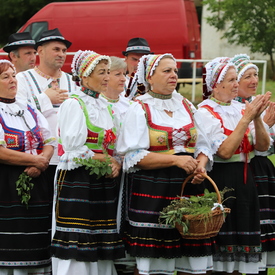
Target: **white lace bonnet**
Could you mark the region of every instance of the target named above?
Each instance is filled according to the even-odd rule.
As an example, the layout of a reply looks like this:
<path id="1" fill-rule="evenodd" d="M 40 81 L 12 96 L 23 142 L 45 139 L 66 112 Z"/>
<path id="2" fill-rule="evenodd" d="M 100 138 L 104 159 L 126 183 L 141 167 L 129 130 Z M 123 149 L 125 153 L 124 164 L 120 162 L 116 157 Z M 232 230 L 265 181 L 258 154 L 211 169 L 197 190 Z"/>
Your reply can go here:
<path id="1" fill-rule="evenodd" d="M 172 59 L 176 61 L 172 54 L 168 53 L 164 54 L 161 54 L 157 55 L 153 54 L 143 55 L 140 59 L 138 66 L 136 76 L 137 74 L 137 79 L 138 83 L 142 83 L 146 88 L 147 91 L 148 89 L 149 84 L 148 81 L 149 77 L 152 76 L 154 71 L 158 65 L 159 62 L 163 57 L 168 56 L 172 58 Z"/>
<path id="2" fill-rule="evenodd" d="M 205 72 L 204 71 L 203 81 L 204 79 L 203 92 L 204 98 L 208 98 L 212 93 L 213 89 L 217 83 L 220 83 L 224 78 L 227 72 L 230 67 L 234 67 L 236 69 L 235 65 L 231 62 L 229 62 L 230 58 L 226 57 L 217 57 L 211 61 L 206 64 L 204 68 Z"/>

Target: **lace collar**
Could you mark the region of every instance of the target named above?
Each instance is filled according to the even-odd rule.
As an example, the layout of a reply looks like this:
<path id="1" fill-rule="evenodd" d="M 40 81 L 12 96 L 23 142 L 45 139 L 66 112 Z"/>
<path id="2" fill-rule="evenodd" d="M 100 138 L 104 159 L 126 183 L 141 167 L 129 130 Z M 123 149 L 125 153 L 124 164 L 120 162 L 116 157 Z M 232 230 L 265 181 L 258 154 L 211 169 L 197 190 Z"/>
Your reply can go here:
<path id="1" fill-rule="evenodd" d="M 181 108 L 182 108 L 182 104 L 183 96 L 176 91 L 175 91 L 170 95 L 172 95 L 170 99 L 166 99 L 164 100 L 159 98 L 153 97 L 147 92 L 146 94 L 139 96 L 136 99 L 143 101 L 143 102 L 155 107 L 158 110 L 165 110 L 173 112 Z"/>

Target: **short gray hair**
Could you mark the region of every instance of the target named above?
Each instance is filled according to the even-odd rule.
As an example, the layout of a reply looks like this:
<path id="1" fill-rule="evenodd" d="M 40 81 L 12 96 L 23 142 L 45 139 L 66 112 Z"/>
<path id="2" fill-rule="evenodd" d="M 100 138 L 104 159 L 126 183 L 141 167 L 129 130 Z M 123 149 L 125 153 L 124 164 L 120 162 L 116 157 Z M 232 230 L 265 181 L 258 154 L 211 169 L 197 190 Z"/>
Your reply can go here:
<path id="1" fill-rule="evenodd" d="M 110 56 L 111 61 L 111 65 L 110 70 L 111 71 L 117 70 L 124 69 L 126 70 L 127 66 L 126 62 L 121 58 L 114 56 Z"/>

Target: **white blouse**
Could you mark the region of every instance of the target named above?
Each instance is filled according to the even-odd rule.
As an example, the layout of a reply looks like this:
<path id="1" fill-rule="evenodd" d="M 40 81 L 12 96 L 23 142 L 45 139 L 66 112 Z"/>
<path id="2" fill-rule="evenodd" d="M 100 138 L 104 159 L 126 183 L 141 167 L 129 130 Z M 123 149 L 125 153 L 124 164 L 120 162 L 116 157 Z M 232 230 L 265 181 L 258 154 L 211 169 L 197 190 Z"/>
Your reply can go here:
<path id="1" fill-rule="evenodd" d="M 121 133 L 118 138 L 117 145 L 117 150 L 119 154 L 125 155 L 124 159 L 123 170 L 129 172 L 134 172 L 139 170 L 135 165 L 148 154 L 150 153 L 148 150 L 150 146 L 149 133 L 144 111 L 138 102 L 134 102 L 129 108 L 125 115 L 122 125 Z M 189 114 L 182 103 L 183 98 L 178 92 L 174 91 L 171 99 L 164 99 L 153 98 L 151 95 L 147 94 L 140 96 L 136 99 L 148 104 L 152 117 L 152 122 L 158 125 L 169 127 L 176 129 L 180 128 L 191 123 L 192 121 Z M 188 101 L 194 114 L 194 119 L 197 132 L 197 139 L 195 157 L 201 152 L 205 154 L 209 159 L 207 170 L 211 170 L 213 158 L 211 148 L 208 140 L 204 133 L 204 126 L 201 119 L 194 106 Z M 179 136 L 175 133 L 173 133 L 173 140 L 175 153 L 186 152 L 186 150 L 183 145 L 176 145 L 176 141 Z M 171 118 L 165 111 L 165 110 L 173 112 L 173 116 Z M 181 134 L 181 139 L 187 139 L 187 136 Z"/>
<path id="2" fill-rule="evenodd" d="M 87 129 L 86 120 L 83 110 L 77 99 L 70 98 L 62 103 L 58 112 L 58 132 L 62 142 L 64 153 L 60 158 L 59 163 L 57 168 L 64 170 L 71 170 L 81 166 L 75 163 L 74 158 L 88 159 L 94 157 L 94 152 L 85 145 L 88 133 Z M 110 105 L 103 97 L 95 98 L 89 96 L 79 90 L 75 93 L 82 99 L 86 106 L 90 122 L 95 126 L 108 130 L 114 127 L 113 119 L 107 107 Z"/>
<path id="3" fill-rule="evenodd" d="M 198 111 L 201 115 L 205 128 L 206 134 L 211 142 L 211 146 L 214 154 L 218 151 L 218 149 L 223 142 L 227 137 L 224 133 L 224 129 L 222 127 L 220 120 L 212 115 L 207 109 L 201 107 L 205 105 L 212 107 L 214 111 L 218 113 L 222 119 L 224 127 L 228 129 L 233 131 L 235 129 L 242 117 L 242 111 L 245 107 L 245 105 L 239 102 L 232 100 L 230 105 L 226 106 L 219 104 L 210 99 L 207 99 L 198 105 L 199 108 Z M 249 128 L 252 136 L 252 143 L 255 144 L 255 129 L 253 121 L 249 124 Z M 245 162 L 245 154 L 240 152 L 238 161 Z M 268 126 L 264 123 L 266 130 L 267 130 Z"/>
<path id="4" fill-rule="evenodd" d="M 14 128 L 21 131 L 27 132 L 36 126 L 36 123 L 32 115 L 28 110 L 26 101 L 18 98 L 17 97 L 14 103 L 7 104 L 0 101 L 0 114 L 8 128 Z M 31 106 L 37 114 L 37 119 L 43 139 L 44 145 L 51 145 L 56 148 L 56 140 L 55 136 L 51 132 L 47 121 L 45 118 L 35 107 Z M 37 155 L 36 149 L 38 146 L 38 142 L 34 141 L 31 146 L 31 144 L 25 133 L 24 139 L 25 147 L 25 152 L 30 154 Z M 0 125 L 0 145 L 7 147 L 5 140 L 5 134 L 2 123 Z M 18 116 L 19 113 L 23 114 L 25 121 L 24 121 L 23 117 Z"/>

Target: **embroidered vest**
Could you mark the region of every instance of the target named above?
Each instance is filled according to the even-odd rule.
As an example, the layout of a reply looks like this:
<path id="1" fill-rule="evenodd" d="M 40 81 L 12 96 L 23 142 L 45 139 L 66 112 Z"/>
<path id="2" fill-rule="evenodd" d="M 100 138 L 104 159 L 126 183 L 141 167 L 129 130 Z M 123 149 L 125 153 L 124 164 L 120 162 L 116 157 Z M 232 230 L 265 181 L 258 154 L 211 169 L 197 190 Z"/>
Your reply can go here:
<path id="1" fill-rule="evenodd" d="M 96 153 L 104 153 L 104 149 L 105 150 L 109 153 L 108 154 L 112 156 L 113 155 L 115 140 L 116 142 L 116 131 L 115 127 L 111 129 L 106 130 L 100 127 L 98 127 L 94 125 L 90 122 L 88 112 L 85 104 L 82 99 L 80 99 L 78 95 L 71 95 L 71 99 L 72 98 L 78 101 L 83 111 L 86 121 L 87 128 L 88 132 L 87 138 L 85 144 L 89 149 Z M 64 154 L 64 151 L 62 147 L 62 142 L 60 138 L 59 137 L 58 151 L 58 155 L 60 156 Z M 113 118 L 111 106 L 109 104 L 107 107 L 110 114 Z"/>
<path id="2" fill-rule="evenodd" d="M 17 128 L 8 127 L 3 119 L 3 118 L 0 114 L 0 124 L 1 124 L 4 131 L 4 137 L 7 147 L 7 148 L 18 151 L 25 152 L 26 150 L 25 143 L 25 139 L 29 140 L 30 146 L 31 147 L 31 142 L 36 142 L 36 148 L 30 148 L 30 151 L 32 149 L 36 149 L 38 155 L 42 152 L 43 146 L 43 138 L 40 129 L 38 125 L 37 115 L 34 111 L 30 106 L 28 106 L 28 110 L 31 114 L 34 119 L 36 124 L 35 127 L 33 127 L 31 131 L 26 131 L 15 129 Z"/>
<path id="3" fill-rule="evenodd" d="M 185 137 L 188 136 L 183 141 L 181 138 L 181 145 L 185 148 L 186 152 L 190 153 L 194 153 L 195 149 L 197 136 L 197 132 L 194 123 L 193 114 L 191 109 L 188 103 L 184 100 L 182 101 L 183 105 L 187 111 L 191 119 L 191 123 L 182 127 L 178 129 L 175 129 L 171 127 L 167 127 L 154 124 L 152 121 L 151 113 L 148 104 L 142 102 L 138 100 L 137 101 L 141 104 L 146 116 L 147 123 L 149 130 L 150 146 L 148 150 L 154 152 L 169 154 L 173 154 L 175 153 L 173 141 L 173 134 L 184 132 Z"/>

